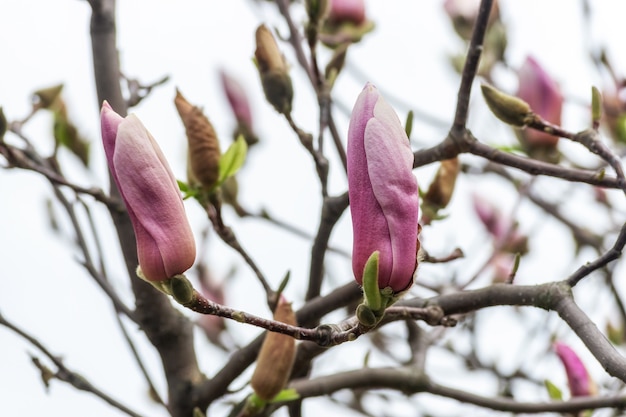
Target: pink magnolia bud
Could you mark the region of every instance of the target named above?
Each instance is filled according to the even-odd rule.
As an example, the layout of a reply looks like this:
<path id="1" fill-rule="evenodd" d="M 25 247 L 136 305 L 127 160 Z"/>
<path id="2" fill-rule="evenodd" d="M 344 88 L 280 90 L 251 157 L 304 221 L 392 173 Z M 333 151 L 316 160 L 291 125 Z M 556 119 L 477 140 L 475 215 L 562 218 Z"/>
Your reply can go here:
<path id="1" fill-rule="evenodd" d="M 584 365 L 576 353 L 567 345 L 561 342 L 556 342 L 554 345 L 555 351 L 563 364 L 568 378 L 568 383 L 572 397 L 594 395 L 596 392 L 596 388 L 587 371 Z"/>
<path id="2" fill-rule="evenodd" d="M 533 112 L 537 114 L 547 121 L 557 125 L 561 125 L 561 117 L 563 102 L 563 98 L 558 85 L 543 69 L 533 57 L 529 56 L 524 63 L 518 73 L 519 80 L 519 84 L 517 96 L 529 104 Z M 523 138 L 529 146 L 538 145 L 549 146 L 555 146 L 558 141 L 558 137 L 539 131 L 532 129 L 525 129 L 522 133 Z"/>
<path id="3" fill-rule="evenodd" d="M 357 25 L 359 25 L 365 21 L 365 7 L 364 0 L 331 0 L 328 20 L 334 24 L 339 24 L 348 22 Z"/>
<path id="4" fill-rule="evenodd" d="M 191 267 L 195 259 L 195 241 L 185 213 L 184 207 L 176 181 L 162 152 L 155 140 L 135 115 L 123 118 L 114 111 L 105 100 L 101 112 L 101 127 L 104 147 L 108 165 L 114 180 L 118 187 L 130 217 L 136 236 L 139 265 L 146 279 L 150 281 L 161 281 L 182 273 Z"/>
<path id="5" fill-rule="evenodd" d="M 496 208 L 490 203 L 477 195 L 473 195 L 473 206 L 475 212 L 487 231 L 493 238 L 498 248 L 503 251 L 511 253 L 520 253 L 525 254 L 528 250 L 528 238 L 518 231 L 512 219 L 506 217 Z"/>
<path id="6" fill-rule="evenodd" d="M 224 71 L 220 71 L 220 76 L 222 87 L 225 93 L 234 115 L 238 122 L 246 125 L 250 130 L 252 127 L 252 114 L 248 98 L 245 91 L 241 85 L 236 79 L 229 75 Z"/>
<path id="7" fill-rule="evenodd" d="M 505 238 L 511 223 L 506 220 L 498 210 L 490 203 L 478 195 L 473 195 L 473 204 L 474 210 L 480 220 L 488 232 L 496 241 L 500 241 Z"/>
<path id="8" fill-rule="evenodd" d="M 347 150 L 349 198 L 354 232 L 353 257 L 352 265 L 356 280 L 361 285 L 364 267 L 368 259 L 375 251 L 379 251 L 379 285 L 381 289 L 389 287 L 395 292 L 406 290 L 412 283 L 417 264 L 419 204 L 417 182 L 412 172 L 414 157 L 406 134 L 397 115 L 389 104 L 379 95 L 378 90 L 369 82 L 359 96 L 354 107 L 349 125 Z"/>

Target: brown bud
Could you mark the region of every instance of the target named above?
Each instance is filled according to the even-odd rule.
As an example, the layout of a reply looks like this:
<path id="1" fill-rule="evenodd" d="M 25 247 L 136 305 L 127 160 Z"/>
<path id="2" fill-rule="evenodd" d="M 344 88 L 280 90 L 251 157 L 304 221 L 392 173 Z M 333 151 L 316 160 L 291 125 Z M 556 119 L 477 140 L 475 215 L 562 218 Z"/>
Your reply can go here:
<path id="1" fill-rule="evenodd" d="M 264 25 L 260 25 L 256 31 L 256 45 L 255 56 L 260 72 L 263 73 L 269 71 L 280 71 L 285 72 L 288 70 L 283 56 L 279 49 L 274 37 L 268 28 Z"/>
<path id="2" fill-rule="evenodd" d="M 256 32 L 256 45 L 255 56 L 264 92 L 267 100 L 280 113 L 286 114 L 290 113 L 293 96 L 293 89 L 291 80 L 288 73 L 288 69 L 284 58 L 279 49 L 274 37 L 266 26 L 260 25 Z"/>
<path id="3" fill-rule="evenodd" d="M 489 107 L 496 117 L 505 123 L 517 126 L 523 126 L 528 123 L 533 114 L 529 105 L 524 101 L 514 96 L 509 95 L 502 92 L 493 87 L 486 84 L 482 84 L 481 89 L 486 102 Z"/>
<path id="4" fill-rule="evenodd" d="M 198 107 L 191 105 L 178 90 L 175 99 L 175 104 L 182 121 L 185 126 L 189 149 L 188 154 L 188 170 L 191 178 L 201 184 L 205 190 L 210 190 L 215 184 L 219 175 L 219 161 L 221 155 L 218 138 L 212 125 L 207 118 Z"/>
<path id="5" fill-rule="evenodd" d="M 295 357 L 295 340 L 290 336 L 273 332 L 268 332 L 262 346 L 257 358 L 257 365 L 251 380 L 251 385 L 258 397 L 266 401 L 273 399 L 285 386 L 289 378 Z M 281 297 L 274 313 L 274 320 L 282 322 L 291 325 L 297 325 L 296 317 L 292 309 L 291 304 Z"/>
<path id="6" fill-rule="evenodd" d="M 424 197 L 424 202 L 439 209 L 444 208 L 448 205 L 452 196 L 459 171 L 459 163 L 458 156 L 454 158 L 445 160 L 442 161 L 433 181 L 430 185 L 427 192 Z"/>

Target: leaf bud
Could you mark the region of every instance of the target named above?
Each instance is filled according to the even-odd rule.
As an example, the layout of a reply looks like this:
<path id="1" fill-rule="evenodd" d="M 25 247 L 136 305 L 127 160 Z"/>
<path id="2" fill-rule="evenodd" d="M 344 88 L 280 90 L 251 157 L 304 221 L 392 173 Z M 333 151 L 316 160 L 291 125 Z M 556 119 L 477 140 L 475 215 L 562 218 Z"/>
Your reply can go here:
<path id="1" fill-rule="evenodd" d="M 506 94 L 487 84 L 482 84 L 481 89 L 486 102 L 488 106 L 495 116 L 505 123 L 517 126 L 525 126 L 532 115 L 531 107 L 524 101 L 514 96 Z"/>

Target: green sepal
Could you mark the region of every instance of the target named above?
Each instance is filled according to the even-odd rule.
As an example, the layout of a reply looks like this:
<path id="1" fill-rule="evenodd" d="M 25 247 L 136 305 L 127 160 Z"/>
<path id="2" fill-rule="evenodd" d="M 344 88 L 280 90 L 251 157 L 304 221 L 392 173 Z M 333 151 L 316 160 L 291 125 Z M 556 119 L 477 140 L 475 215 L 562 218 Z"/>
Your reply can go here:
<path id="1" fill-rule="evenodd" d="M 290 389 L 284 389 L 279 392 L 270 402 L 271 403 L 285 402 L 297 400 L 301 397 L 300 396 L 296 390 L 292 388 Z"/>
<path id="2" fill-rule="evenodd" d="M 224 154 L 220 157 L 219 164 L 219 173 L 217 182 L 215 187 L 219 186 L 225 182 L 230 177 L 236 174 L 244 163 L 247 153 L 247 144 L 243 136 L 244 135 L 239 135 L 235 141 L 231 144 Z"/>
<path id="3" fill-rule="evenodd" d="M 545 381 L 544 379 L 544 384 L 547 390 L 549 397 L 554 400 L 559 400 L 559 401 L 563 399 L 563 395 L 561 390 L 554 384 L 550 381 L 546 379 Z"/>
<path id="4" fill-rule="evenodd" d="M 408 138 L 410 138 L 412 130 L 414 117 L 414 112 L 410 110 L 407 115 L 407 117 L 405 125 L 405 131 L 407 135 Z"/>
<path id="5" fill-rule="evenodd" d="M 373 311 L 377 311 L 383 308 L 381 296 L 378 281 L 378 273 L 379 251 L 374 251 L 367 261 L 364 268 L 362 282 L 365 304 Z"/>

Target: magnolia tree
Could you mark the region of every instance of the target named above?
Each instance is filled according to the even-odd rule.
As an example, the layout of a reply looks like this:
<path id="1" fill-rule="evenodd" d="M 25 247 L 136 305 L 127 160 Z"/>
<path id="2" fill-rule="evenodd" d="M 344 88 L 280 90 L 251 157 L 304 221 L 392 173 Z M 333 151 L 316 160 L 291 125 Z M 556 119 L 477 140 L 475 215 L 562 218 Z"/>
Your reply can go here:
<path id="1" fill-rule="evenodd" d="M 228 69 L 218 73 L 227 112 L 211 110 L 176 78 L 149 84 L 129 77 L 124 64 L 124 44 L 116 41 L 116 0 L 88 0 L 94 73 L 101 130 L 87 138 L 66 103 L 62 85 L 35 90 L 31 113 L 17 116 L 7 101 L 0 119 L 0 148 L 3 172 L 32 172 L 48 181 L 51 192 L 50 215 L 58 241 L 65 243 L 81 276 L 92 279 L 111 308 L 98 313 L 105 320 L 115 319 L 119 330 L 105 338 L 120 339 L 103 353 L 70 320 L 48 324 L 87 348 L 96 363 L 113 368 L 125 356 L 135 365 L 114 372 L 114 382 L 104 383 L 87 369 L 73 366 L 71 356 L 29 329 L 8 305 L 0 304 L 3 340 L 23 339 L 46 388 L 63 384 L 94 395 L 122 415 L 225 416 L 342 414 L 346 415 L 429 415 L 547 413 L 574 415 L 619 415 L 624 404 L 626 314 L 619 259 L 626 240 L 624 217 L 626 182 L 620 158 L 626 142 L 626 103 L 621 93 L 625 82 L 602 46 L 580 45 L 594 75 L 583 80 L 585 96 L 570 94 L 531 52 L 510 63 L 509 24 L 528 25 L 507 12 L 507 2 L 448 0 L 438 5 L 460 52 L 445 62 L 455 80 L 448 119 L 432 117 L 428 104 L 444 95 L 444 86 L 435 86 L 426 94 L 407 89 L 389 93 L 386 78 L 363 80 L 367 68 L 379 64 L 377 55 L 351 55 L 377 37 L 378 27 L 394 21 L 378 21 L 360 0 L 325 0 L 253 2 L 255 26 L 236 29 L 255 43 L 253 50 L 228 50 L 259 73 L 252 79 L 240 80 Z M 134 113 L 151 102 L 179 113 L 163 122 L 187 137 L 186 158 L 176 153 L 162 133 Z M 407 67 L 412 76 L 420 78 L 420 68 L 429 64 L 407 44 L 393 45 L 394 67 Z M 27 127 L 42 113 L 52 114 L 53 134 L 36 132 L 55 141 L 51 152 Z M 68 283 L 56 282 L 61 291 L 44 305 L 25 302 L 32 311 L 54 311 L 67 295 L 85 301 Z M 94 154 L 107 164 L 111 187 L 83 180 L 98 177 Z M 269 182 L 264 172 L 294 159 L 300 161 Z M 131 372 L 141 386 L 135 399 L 125 395 Z M 23 267 L 24 293 L 41 285 Z M 594 29 L 592 4 L 581 12 L 586 30 Z M 294 217 L 289 200 L 305 200 L 308 209 Z M 185 46 L 197 54 L 201 41 L 187 38 Z M 396 27 L 405 41 L 411 37 L 410 28 Z M 92 409 L 75 410 L 68 402 L 67 413 L 90 414 Z M 257 93 L 265 98 L 252 105 L 250 97 Z M 434 39 L 416 38 L 411 43 L 433 43 Z M 272 206 L 279 193 L 290 197 Z M 29 259 L 45 258 L 45 254 L 31 253 Z M 5 239 L 31 239 L 29 234 Z"/>

